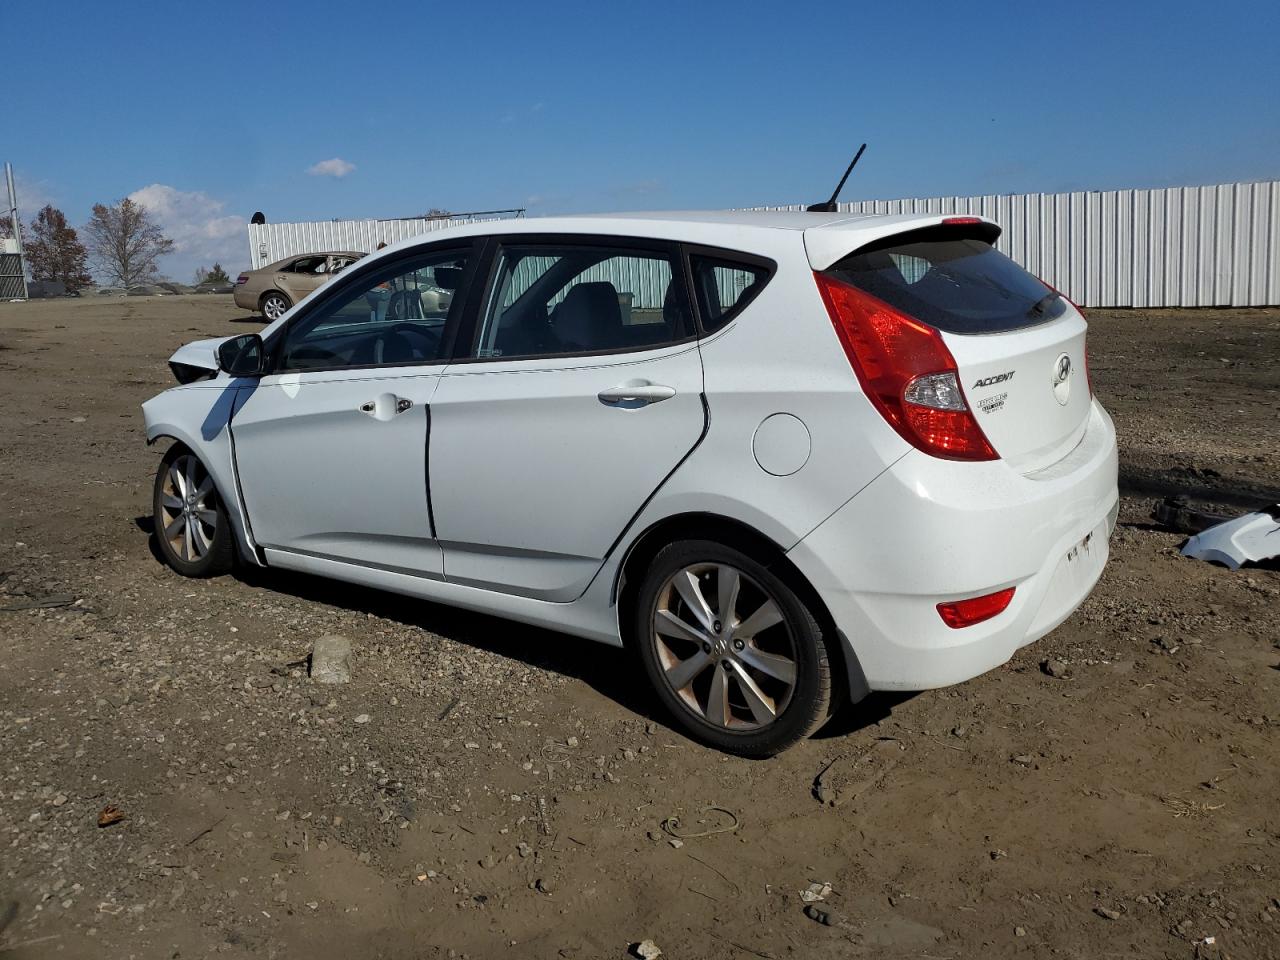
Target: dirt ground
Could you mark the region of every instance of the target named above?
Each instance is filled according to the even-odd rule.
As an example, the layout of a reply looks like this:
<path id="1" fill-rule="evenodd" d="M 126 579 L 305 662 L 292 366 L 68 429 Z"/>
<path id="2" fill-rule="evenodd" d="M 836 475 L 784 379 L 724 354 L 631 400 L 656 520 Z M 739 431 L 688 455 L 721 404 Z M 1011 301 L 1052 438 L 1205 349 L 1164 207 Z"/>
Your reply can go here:
<path id="1" fill-rule="evenodd" d="M 0 957 L 620 958 L 632 943 L 652 938 L 669 958 L 1280 957 L 1280 571 L 1228 571 L 1178 556 L 1179 538 L 1148 523 L 1153 498 L 1176 489 L 1231 511 L 1280 500 L 1280 310 L 1092 311 L 1092 379 L 1120 427 L 1124 502 L 1102 585 L 1066 624 L 1001 668 L 962 686 L 904 698 L 872 697 L 812 740 L 769 762 L 732 759 L 692 744 L 665 722 L 621 653 L 583 641 L 354 587 L 268 572 L 206 581 L 181 580 L 155 558 L 147 531 L 152 474 L 161 451 L 144 445 L 139 403 L 172 383 L 164 360 L 183 341 L 258 329 L 226 296 L 0 303 Z M 318 636 L 347 635 L 356 647 L 351 684 L 320 688 L 298 666 Z M 812 882 L 831 883 L 829 926 L 807 917 L 800 893 Z M 662 822 L 677 817 L 676 833 L 720 832 L 673 843 Z M 100 829 L 99 812 L 111 804 L 125 819 Z M 1065 679 L 1041 671 L 1050 656 L 1066 663 Z M 834 805 L 813 795 L 821 771 Z"/>

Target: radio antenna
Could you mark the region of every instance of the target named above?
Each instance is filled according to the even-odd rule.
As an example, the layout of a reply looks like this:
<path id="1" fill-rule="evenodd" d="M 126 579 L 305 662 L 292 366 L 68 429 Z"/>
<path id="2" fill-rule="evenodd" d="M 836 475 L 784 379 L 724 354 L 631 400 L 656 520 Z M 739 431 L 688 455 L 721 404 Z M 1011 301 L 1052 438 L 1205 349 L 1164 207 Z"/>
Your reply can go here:
<path id="1" fill-rule="evenodd" d="M 832 213 L 837 212 L 837 199 L 850 174 L 868 145 L 863 142 L 836 187 L 829 200 L 825 202 L 813 204 L 806 207 L 806 212 L 817 212 Z"/>

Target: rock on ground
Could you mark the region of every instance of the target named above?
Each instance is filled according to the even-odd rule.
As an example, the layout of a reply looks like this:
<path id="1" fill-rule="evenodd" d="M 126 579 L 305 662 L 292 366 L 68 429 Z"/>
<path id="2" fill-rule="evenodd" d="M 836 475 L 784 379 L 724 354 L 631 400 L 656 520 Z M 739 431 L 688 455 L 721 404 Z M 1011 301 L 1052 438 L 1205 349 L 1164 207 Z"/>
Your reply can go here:
<path id="1" fill-rule="evenodd" d="M 319 683 L 332 684 L 340 684 L 349 683 L 351 679 L 351 661 L 352 649 L 350 641 L 346 637 L 332 634 L 323 636 L 316 641 L 311 654 L 310 673 L 311 679 Z"/>

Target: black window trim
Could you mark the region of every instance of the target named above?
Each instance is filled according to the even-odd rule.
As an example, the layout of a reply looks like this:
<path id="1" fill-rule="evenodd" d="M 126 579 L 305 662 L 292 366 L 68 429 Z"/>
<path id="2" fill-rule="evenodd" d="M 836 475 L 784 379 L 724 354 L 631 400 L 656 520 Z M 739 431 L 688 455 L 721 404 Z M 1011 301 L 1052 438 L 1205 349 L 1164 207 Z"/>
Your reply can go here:
<path id="1" fill-rule="evenodd" d="M 464 237 L 444 240 L 408 249 L 388 258 L 381 258 L 370 263 L 367 256 L 356 260 L 341 272 L 336 279 L 323 288 L 323 294 L 308 306 L 305 312 L 291 318 L 268 338 L 264 345 L 268 359 L 266 375 L 292 373 L 301 374 L 356 370 L 382 370 L 408 368 L 442 367 L 451 363 L 458 331 L 467 325 L 469 316 L 476 308 L 476 276 L 486 252 L 486 238 L 468 238 Z M 335 301 L 351 293 L 353 287 L 365 285 L 380 277 L 390 278 L 404 272 L 407 264 L 454 251 L 469 258 L 458 286 L 464 291 L 462 309 L 456 321 L 446 320 L 439 357 L 429 360 L 376 364 L 360 364 L 286 368 L 279 365 L 281 347 L 290 330 L 316 312 L 330 307 Z"/>
<path id="2" fill-rule="evenodd" d="M 720 247 L 692 244 L 683 244 L 687 287 L 691 293 L 700 338 L 718 334 L 728 328 L 763 291 L 772 281 L 777 272 L 777 262 L 765 256 Z M 697 294 L 697 288 L 692 261 L 695 256 L 730 263 L 734 262 L 765 271 L 765 277 L 748 296 L 740 297 L 731 308 L 721 315 L 715 328 L 709 330 L 707 319 L 703 317 L 701 304 Z"/>
<path id="3" fill-rule="evenodd" d="M 483 293 L 471 318 L 471 327 L 459 334 L 453 364 L 496 363 L 560 359 L 575 359 L 642 354 L 697 342 L 701 334 L 694 316 L 687 265 L 679 242 L 668 239 L 607 234 L 555 233 L 506 233 L 490 235 L 483 281 L 479 288 Z M 689 332 L 682 337 L 640 347 L 628 346 L 603 350 L 498 356 L 478 356 L 481 319 L 486 316 L 491 299 L 495 296 L 502 249 L 509 246 L 577 246 L 624 250 L 636 250 L 651 254 L 665 252 L 672 266 L 673 279 L 683 271 L 680 294 L 687 315 L 690 319 Z"/>

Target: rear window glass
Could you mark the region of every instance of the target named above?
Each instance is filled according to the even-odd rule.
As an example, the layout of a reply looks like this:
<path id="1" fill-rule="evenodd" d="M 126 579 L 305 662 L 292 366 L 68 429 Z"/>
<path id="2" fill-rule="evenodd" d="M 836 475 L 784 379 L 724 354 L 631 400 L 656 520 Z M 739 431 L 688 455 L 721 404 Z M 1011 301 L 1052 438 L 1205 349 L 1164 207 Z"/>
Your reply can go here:
<path id="1" fill-rule="evenodd" d="M 763 266 L 693 254 L 691 261 L 698 304 L 704 330 L 710 332 L 719 329 L 733 319 L 762 288 L 769 278 L 770 272 Z"/>
<path id="2" fill-rule="evenodd" d="M 835 264 L 828 273 L 878 298 L 909 315 L 940 330 L 960 334 L 983 334 L 1009 331 L 1055 319 L 1064 313 L 1068 303 L 1032 275 L 983 240 L 921 232 L 897 236 L 860 250 Z"/>

